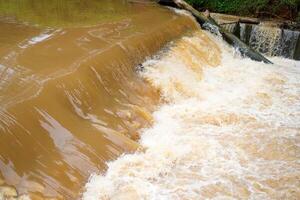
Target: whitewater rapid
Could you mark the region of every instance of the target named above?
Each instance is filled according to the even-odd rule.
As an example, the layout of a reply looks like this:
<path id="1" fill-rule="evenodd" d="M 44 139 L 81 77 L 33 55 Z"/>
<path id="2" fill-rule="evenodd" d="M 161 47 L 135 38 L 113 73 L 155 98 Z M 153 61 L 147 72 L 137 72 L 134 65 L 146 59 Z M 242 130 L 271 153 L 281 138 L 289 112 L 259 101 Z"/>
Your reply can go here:
<path id="1" fill-rule="evenodd" d="M 170 44 L 155 57 L 146 61 L 141 68 L 140 75 L 155 88 L 161 92 L 162 104 L 153 114 L 154 121 L 152 127 L 140 131 L 141 136 L 140 143 L 143 149 L 133 154 L 126 154 L 109 163 L 107 171 L 102 174 L 93 174 L 86 185 L 86 190 L 83 195 L 83 200 L 114 199 L 178 200 L 191 199 L 298 199 L 300 194 L 300 62 L 279 58 L 269 58 L 276 64 L 272 65 L 256 62 L 241 57 L 220 39 L 200 30 Z"/>

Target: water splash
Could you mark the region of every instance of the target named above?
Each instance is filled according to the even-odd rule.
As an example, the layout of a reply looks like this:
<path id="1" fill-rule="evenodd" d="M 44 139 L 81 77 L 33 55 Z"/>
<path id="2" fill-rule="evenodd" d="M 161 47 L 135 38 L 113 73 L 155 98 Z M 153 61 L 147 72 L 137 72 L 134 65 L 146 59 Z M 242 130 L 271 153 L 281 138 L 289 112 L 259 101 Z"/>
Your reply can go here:
<path id="1" fill-rule="evenodd" d="M 280 65 L 268 65 L 233 56 L 233 51 L 218 39 L 199 31 L 190 37 L 185 37 L 171 45 L 168 51 L 164 52 L 155 59 L 150 60 L 144 63 L 144 70 L 141 74 L 149 83 L 161 91 L 162 97 L 166 103 L 159 108 L 153 115 L 155 124 L 150 128 L 143 130 L 140 143 L 146 150 L 132 154 L 123 155 L 119 159 L 108 164 L 109 168 L 105 174 L 93 174 L 86 186 L 86 191 L 83 195 L 83 200 L 106 199 L 241 199 L 298 199 L 300 192 L 299 186 L 300 168 L 299 162 L 300 140 L 300 62 L 279 58 L 272 59 Z"/>
<path id="2" fill-rule="evenodd" d="M 227 24 L 221 25 L 229 32 L 233 33 L 252 48 L 260 52 L 269 56 L 281 56 L 286 58 L 295 59 L 300 59 L 298 54 L 297 49 L 300 43 L 300 32 L 272 27 L 269 25 L 260 24 L 262 25 L 253 25 L 240 23 L 240 24 L 233 23 L 231 24 Z"/>
<path id="3" fill-rule="evenodd" d="M 229 23 L 231 24 L 226 24 L 222 25 L 225 29 L 231 33 L 233 33 L 235 30 L 237 26 L 237 24 L 235 23 Z"/>
<path id="4" fill-rule="evenodd" d="M 249 44 L 253 48 L 257 50 L 270 56 L 273 56 L 280 55 L 281 49 L 281 29 L 271 27 L 257 26 L 252 27 L 252 31 Z"/>
<path id="5" fill-rule="evenodd" d="M 116 9 L 127 11 L 121 16 L 113 19 L 109 17 L 106 22 L 99 21 L 95 24 L 88 23 L 80 25 L 55 26 L 51 28 L 33 26 L 0 20 L 0 146 L 0 199 L 28 195 L 33 199 L 45 199 L 49 198 L 66 199 L 77 199 L 90 174 L 106 169 L 106 162 L 117 158 L 123 153 L 137 150 L 140 146 L 136 141 L 139 137 L 138 130 L 151 124 L 152 118 L 151 114 L 159 101 L 159 93 L 144 81 L 136 72 L 135 66 L 144 61 L 146 57 L 151 56 L 167 43 L 187 32 L 197 28 L 196 23 L 188 17 L 179 15 L 155 5 L 127 4 L 117 1 L 107 1 L 112 9 L 100 4 L 113 15 L 122 14 L 111 12 Z M 90 10 L 92 1 L 88 1 L 84 13 L 90 13 L 96 10 Z M 58 0 L 54 4 L 62 3 L 72 11 L 72 5 L 65 5 L 66 1 Z M 30 7 L 32 2 L 27 1 L 22 3 Z M 105 13 L 98 12 L 97 16 L 104 17 Z M 52 6 L 41 2 L 42 7 Z M 63 15 L 73 20 L 72 16 Z M 68 13 L 60 9 L 59 12 Z M 15 2 L 19 11 L 18 2 Z M 77 5 L 82 8 L 83 4 Z"/>

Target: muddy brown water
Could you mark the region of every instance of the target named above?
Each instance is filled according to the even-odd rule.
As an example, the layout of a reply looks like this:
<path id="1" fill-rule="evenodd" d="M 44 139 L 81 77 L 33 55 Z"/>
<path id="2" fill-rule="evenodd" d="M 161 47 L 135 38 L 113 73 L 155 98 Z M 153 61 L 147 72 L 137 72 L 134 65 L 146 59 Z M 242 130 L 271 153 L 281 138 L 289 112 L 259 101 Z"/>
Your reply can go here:
<path id="1" fill-rule="evenodd" d="M 148 56 L 150 56 L 168 42 L 197 27 L 194 22 L 187 17 L 177 15 L 169 10 L 147 2 L 131 3 L 124 1 L 71 1 L 58 0 L 52 1 L 0 1 L 0 184 L 15 187 L 19 195 L 28 194 L 34 199 L 49 197 L 65 199 L 74 199 L 78 198 L 86 181 L 91 173 L 105 170 L 107 161 L 113 160 L 123 153 L 139 149 L 137 141 L 140 129 L 151 124 L 151 113 L 159 101 L 159 93 L 137 75 L 135 67 Z"/>

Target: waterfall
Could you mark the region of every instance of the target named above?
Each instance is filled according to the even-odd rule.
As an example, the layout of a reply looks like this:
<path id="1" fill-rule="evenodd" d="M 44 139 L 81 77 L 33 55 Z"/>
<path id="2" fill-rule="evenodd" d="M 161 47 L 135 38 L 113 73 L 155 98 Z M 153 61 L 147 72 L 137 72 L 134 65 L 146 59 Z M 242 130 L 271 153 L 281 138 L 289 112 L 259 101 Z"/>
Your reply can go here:
<path id="1" fill-rule="evenodd" d="M 222 25 L 226 30 L 234 34 L 251 47 L 256 50 L 268 56 L 281 56 L 287 58 L 293 59 L 300 60 L 300 31 L 295 31 L 277 28 L 278 27 L 272 27 L 263 23 L 259 25 L 254 25 L 242 23 L 234 23 L 232 24 L 226 24 Z"/>
<path id="2" fill-rule="evenodd" d="M 235 23 L 231 23 L 229 24 L 224 24 L 223 27 L 228 31 L 231 33 L 234 33 L 237 26 L 237 24 Z"/>
<path id="3" fill-rule="evenodd" d="M 269 56 L 276 56 L 281 55 L 281 41 L 282 39 L 281 34 L 281 30 L 277 28 L 274 28 L 262 26 L 253 26 L 250 38 L 249 45 L 254 49 Z"/>
<path id="4" fill-rule="evenodd" d="M 296 54 L 296 52 L 297 44 L 300 48 L 300 33 L 299 31 L 283 30 L 282 31 L 282 37 L 281 44 L 282 48 L 281 55 L 283 55 L 285 57 L 293 59 L 293 58 L 298 59 L 300 60 L 300 54 Z"/>
<path id="5" fill-rule="evenodd" d="M 198 25 L 188 16 L 182 16 L 174 13 L 168 9 L 152 5 L 126 4 L 121 1 L 106 1 L 111 8 L 126 10 L 124 13 L 109 11 L 109 17 L 104 13 L 90 14 L 98 9 L 82 10 L 82 4 L 58 0 L 48 4 L 47 0 L 17 2 L 28 6 L 48 8 L 48 12 L 51 16 L 47 16 L 45 22 L 52 16 L 56 20 L 57 15 L 68 21 L 72 15 L 65 14 L 76 11 L 81 10 L 86 20 L 90 18 L 88 14 L 99 17 L 95 21 L 103 15 L 104 20 L 94 24 L 87 23 L 82 26 L 74 26 L 45 28 L 41 26 L 26 24 L 19 22 L 9 22 L 0 19 L 0 177 L 0 199 L 8 199 L 16 193 L 20 196 L 27 194 L 34 199 L 43 199 L 53 197 L 60 199 L 76 199 L 80 194 L 82 188 L 92 172 L 105 170 L 107 162 L 115 159 L 122 153 L 135 151 L 140 145 L 136 142 L 139 137 L 138 130 L 151 125 L 152 119 L 151 114 L 159 102 L 159 93 L 143 80 L 136 72 L 136 66 L 170 42 L 188 32 L 197 29 Z M 90 6 L 100 5 L 104 6 L 104 1 L 85 1 Z M 52 8 L 56 6 L 61 8 L 63 2 L 69 10 L 57 9 Z M 30 8 L 26 13 L 34 13 Z"/>
<path id="6" fill-rule="evenodd" d="M 235 55 L 234 50 L 221 39 L 205 31 L 199 30 L 173 42 L 151 59 L 144 62 L 142 69 L 139 73 L 148 83 L 160 91 L 163 103 L 153 114 L 154 124 L 150 127 L 142 130 L 139 142 L 144 149 L 131 154 L 124 154 L 116 160 L 108 164 L 108 170 L 104 173 L 94 173 L 86 185 L 86 190 L 83 195 L 84 200 L 142 199 L 150 200 L 215 199 L 297 199 L 300 192 L 299 181 L 300 170 L 299 166 L 300 134 L 300 62 L 281 58 L 271 58 L 275 65 L 268 65 Z M 269 44 L 275 45 L 277 41 L 269 40 Z"/>
<path id="7" fill-rule="evenodd" d="M 23 0 L 19 1 L 2 1 L 12 20 L 0 19 L 0 200 L 7 199 L 23 200 L 34 199 L 136 200 L 231 199 L 298 199 L 300 192 L 299 184 L 300 170 L 299 158 L 300 145 L 300 62 L 280 57 L 269 57 L 275 64 L 266 64 L 242 57 L 218 35 L 202 30 L 190 14 L 143 1 L 105 0 L 74 1 L 58 0 Z M 243 39 L 246 43 L 270 56 L 286 56 L 299 55 L 299 33 L 262 26 L 227 24 L 226 28 Z"/>

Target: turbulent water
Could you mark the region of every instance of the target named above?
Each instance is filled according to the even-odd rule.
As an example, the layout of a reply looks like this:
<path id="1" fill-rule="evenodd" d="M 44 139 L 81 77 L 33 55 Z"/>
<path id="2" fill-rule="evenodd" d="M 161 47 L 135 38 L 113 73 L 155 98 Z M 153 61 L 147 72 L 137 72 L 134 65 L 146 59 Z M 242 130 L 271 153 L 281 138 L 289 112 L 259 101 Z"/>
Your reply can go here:
<path id="1" fill-rule="evenodd" d="M 240 23 L 239 24 L 233 23 L 223 25 L 223 27 L 229 31 L 229 32 L 233 33 L 252 48 L 260 52 L 269 56 L 279 56 L 287 58 L 292 59 L 300 60 L 300 31 L 294 31 L 286 29 L 282 29 L 275 27 L 273 27 L 274 25 L 266 23 L 262 23 L 258 25 L 255 25 Z"/>
<path id="2" fill-rule="evenodd" d="M 34 199 L 56 198 L 61 199 L 77 199 L 91 174 L 106 169 L 106 161 L 117 159 L 121 153 L 135 151 L 140 146 L 136 141 L 139 137 L 137 130 L 150 125 L 152 120 L 151 113 L 159 101 L 159 94 L 136 73 L 136 66 L 161 48 L 166 43 L 196 28 L 196 24 L 187 17 L 177 15 L 168 9 L 152 4 L 142 3 L 133 4 L 126 1 L 96 0 L 75 1 L 55 0 L 51 1 L 45 0 L 0 1 L 0 199 L 27 195 Z M 46 17 L 40 13 L 47 13 Z"/>
<path id="3" fill-rule="evenodd" d="M 154 123 L 152 127 L 142 130 L 140 143 L 144 149 L 133 154 L 123 155 L 115 161 L 109 163 L 107 172 L 93 175 L 87 184 L 83 199 L 87 200 L 106 199 L 173 199 L 298 199 L 300 195 L 300 88 L 300 62 L 279 58 L 271 58 L 276 65 L 268 65 L 246 59 L 242 59 L 220 40 L 201 30 L 174 42 L 167 49 L 143 64 L 143 70 L 140 74 L 150 84 L 161 92 L 161 98 L 166 102 L 153 113 Z"/>
<path id="4" fill-rule="evenodd" d="M 82 199 L 86 200 L 113 199 L 179 200 L 188 199 L 299 199 L 300 192 L 300 62 L 276 57 L 269 57 L 276 64 L 268 65 L 240 57 L 238 53 L 219 38 L 201 30 L 193 19 L 185 13 L 168 9 L 143 1 L 132 3 L 125 1 L 94 0 L 76 1 L 55 0 L 50 3 L 46 0 L 0 1 L 0 199 Z M 41 12 L 48 13 L 45 17 Z"/>

